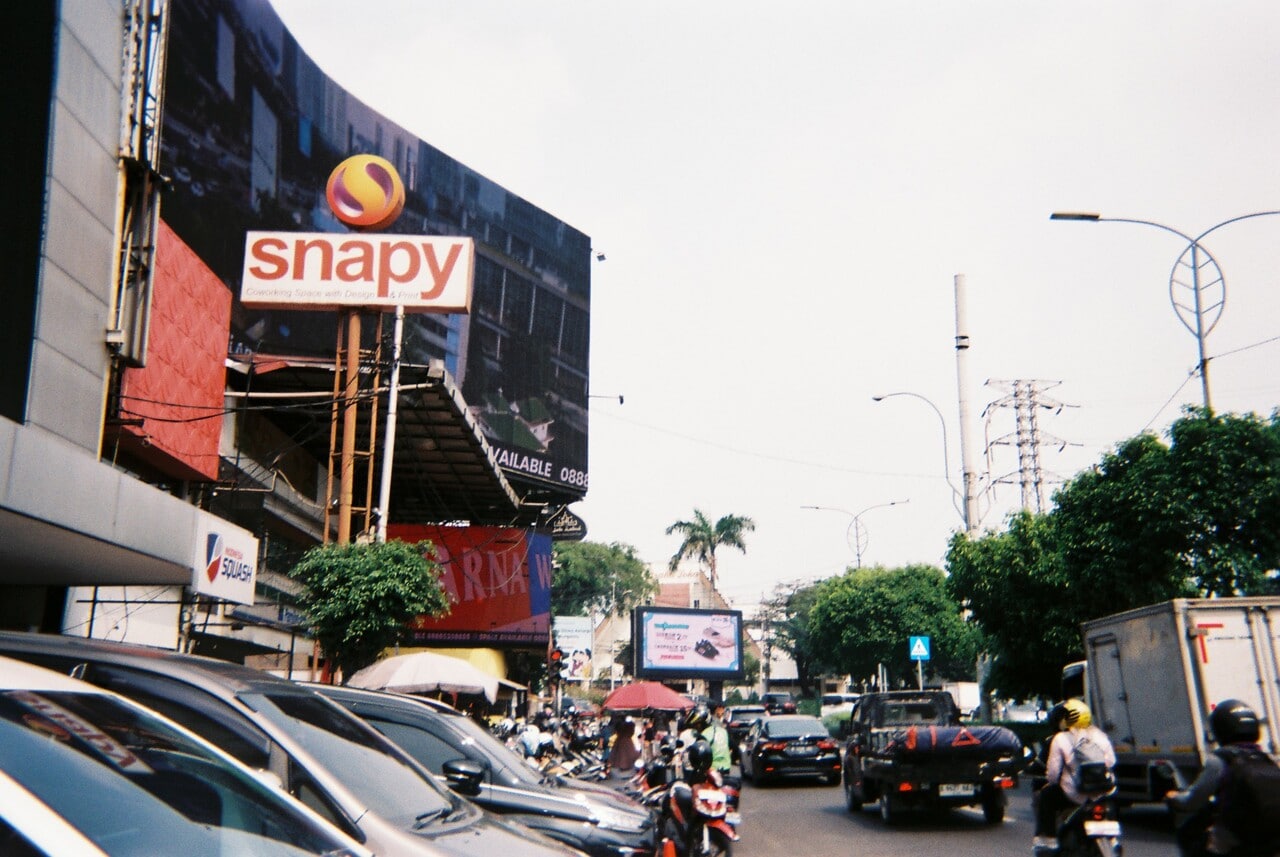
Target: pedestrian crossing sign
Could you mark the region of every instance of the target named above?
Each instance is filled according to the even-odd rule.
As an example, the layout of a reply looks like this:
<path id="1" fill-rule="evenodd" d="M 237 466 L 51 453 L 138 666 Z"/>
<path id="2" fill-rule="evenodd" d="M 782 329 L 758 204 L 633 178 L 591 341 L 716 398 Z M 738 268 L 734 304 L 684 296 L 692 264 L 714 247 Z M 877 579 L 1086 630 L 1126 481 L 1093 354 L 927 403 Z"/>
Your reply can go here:
<path id="1" fill-rule="evenodd" d="M 910 659 L 915 661 L 930 660 L 930 637 L 926 636 L 910 636 L 909 643 Z"/>

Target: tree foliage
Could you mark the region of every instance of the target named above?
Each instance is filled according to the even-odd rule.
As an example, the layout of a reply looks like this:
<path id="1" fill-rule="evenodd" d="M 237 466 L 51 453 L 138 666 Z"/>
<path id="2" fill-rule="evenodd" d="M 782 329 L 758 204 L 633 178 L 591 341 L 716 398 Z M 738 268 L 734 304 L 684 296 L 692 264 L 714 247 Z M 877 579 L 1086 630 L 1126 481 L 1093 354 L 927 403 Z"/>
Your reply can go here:
<path id="1" fill-rule="evenodd" d="M 666 535 L 678 533 L 684 538 L 669 563 L 670 570 L 675 572 L 680 561 L 687 557 L 694 558 L 708 569 L 711 586 L 715 588 L 717 575 L 716 551 L 718 547 L 727 546 L 746 552 L 745 534 L 755 530 L 755 522 L 749 516 L 727 515 L 719 518 L 713 523 L 702 511 L 695 508 L 693 520 L 677 521 L 666 529 Z"/>
<path id="2" fill-rule="evenodd" d="M 552 613 L 557 616 L 586 615 L 593 611 L 623 616 L 636 605 L 644 603 L 657 592 L 657 583 L 632 546 L 616 542 L 607 544 L 584 541 L 555 543 L 553 548 L 555 556 L 552 591 Z"/>
<path id="3" fill-rule="evenodd" d="M 979 642 L 978 630 L 964 620 L 958 603 L 950 596 L 942 570 L 925 564 L 893 569 L 878 567 L 853 570 L 817 584 L 809 617 L 809 647 L 823 653 L 823 660 L 838 671 L 857 677 L 874 675 L 883 663 L 892 681 L 914 683 L 917 665 L 909 658 L 908 637 L 921 634 L 931 638 L 931 660 L 924 665 L 931 676 L 942 679 L 972 679 Z"/>
<path id="4" fill-rule="evenodd" d="M 816 585 L 800 586 L 780 584 L 762 605 L 758 617 L 762 622 L 762 632 L 767 635 L 769 645 L 779 648 L 790 656 L 796 665 L 798 682 L 803 693 L 808 694 L 814 686 L 815 678 L 832 669 L 810 643 L 809 617 L 817 596 Z"/>
<path id="5" fill-rule="evenodd" d="M 314 635 L 331 664 L 348 676 L 377 660 L 381 652 L 399 642 L 410 621 L 419 615 L 442 616 L 449 612 L 449 599 L 439 581 L 441 566 L 433 559 L 434 549 L 429 541 L 411 545 L 399 540 L 367 544 L 328 544 L 310 548 L 288 574 L 308 588 L 301 601 Z"/>
<path id="6" fill-rule="evenodd" d="M 1214 414 L 1192 408 L 1171 426 L 1168 443 L 1149 433 L 1124 440 L 1095 466 L 1071 479 L 1055 496 L 1055 508 L 1045 515 L 1011 515 L 1006 531 L 971 540 L 960 534 L 952 539 L 947 560 L 950 588 L 988 635 L 996 655 L 990 683 L 1005 696 L 1057 695 L 1061 665 L 1084 656 L 1079 625 L 1084 621 L 1175 597 L 1264 594 L 1275 589 L 1280 557 L 1280 419 Z"/>

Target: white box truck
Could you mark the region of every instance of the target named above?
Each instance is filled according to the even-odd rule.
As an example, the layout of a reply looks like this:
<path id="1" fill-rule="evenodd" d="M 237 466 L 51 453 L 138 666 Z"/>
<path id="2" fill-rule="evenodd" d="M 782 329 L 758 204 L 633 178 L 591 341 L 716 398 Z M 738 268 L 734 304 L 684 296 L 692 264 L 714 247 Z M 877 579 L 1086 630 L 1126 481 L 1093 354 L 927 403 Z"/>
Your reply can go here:
<path id="1" fill-rule="evenodd" d="M 1240 597 L 1205 599 L 1177 599 L 1082 623 L 1085 651 L 1085 695 L 1095 721 L 1109 736 L 1117 752 L 1118 799 L 1131 802 L 1159 801 L 1171 785 L 1153 764 L 1162 758 L 1172 761 L 1189 781 L 1199 773 L 1206 755 L 1215 748 L 1207 719 L 1214 705 L 1225 698 L 1239 698 L 1255 708 L 1262 722 L 1261 746 L 1274 756 L 1280 749 L 1280 597 Z M 1064 691 L 1069 692 L 1071 676 L 1080 674 L 1079 664 L 1064 669 Z"/>

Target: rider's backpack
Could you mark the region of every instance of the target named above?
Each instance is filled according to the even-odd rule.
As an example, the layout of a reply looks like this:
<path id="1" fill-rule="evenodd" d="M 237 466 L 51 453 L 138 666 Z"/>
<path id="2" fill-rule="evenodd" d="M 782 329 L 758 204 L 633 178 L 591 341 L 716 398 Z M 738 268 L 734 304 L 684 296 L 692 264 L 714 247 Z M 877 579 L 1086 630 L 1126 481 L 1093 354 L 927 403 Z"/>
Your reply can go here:
<path id="1" fill-rule="evenodd" d="M 1265 752 L 1254 746 L 1233 745 L 1221 748 L 1215 751 L 1226 763 L 1226 771 L 1216 793 L 1217 815 L 1216 823 L 1224 827 L 1245 846 L 1261 846 L 1268 843 L 1280 843 L 1280 768 Z"/>
<path id="2" fill-rule="evenodd" d="M 1112 773 L 1106 762 L 1106 751 L 1086 733 L 1076 740 L 1072 749 L 1072 764 L 1075 788 L 1078 792 L 1085 795 L 1102 795 L 1110 791 L 1115 786 Z"/>

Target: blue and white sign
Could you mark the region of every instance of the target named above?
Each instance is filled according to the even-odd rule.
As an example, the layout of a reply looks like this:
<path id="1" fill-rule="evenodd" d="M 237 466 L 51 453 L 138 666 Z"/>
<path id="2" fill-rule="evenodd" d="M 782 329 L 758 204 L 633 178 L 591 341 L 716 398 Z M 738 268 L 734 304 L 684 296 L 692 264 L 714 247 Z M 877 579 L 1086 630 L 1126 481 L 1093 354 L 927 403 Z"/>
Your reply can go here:
<path id="1" fill-rule="evenodd" d="M 930 637 L 926 636 L 909 636 L 909 645 L 910 659 L 914 661 L 923 661 L 930 660 Z"/>
<path id="2" fill-rule="evenodd" d="M 259 541 L 250 532 L 209 514 L 201 514 L 196 527 L 193 588 L 199 594 L 253 606 Z"/>

